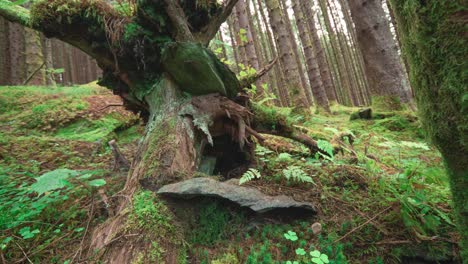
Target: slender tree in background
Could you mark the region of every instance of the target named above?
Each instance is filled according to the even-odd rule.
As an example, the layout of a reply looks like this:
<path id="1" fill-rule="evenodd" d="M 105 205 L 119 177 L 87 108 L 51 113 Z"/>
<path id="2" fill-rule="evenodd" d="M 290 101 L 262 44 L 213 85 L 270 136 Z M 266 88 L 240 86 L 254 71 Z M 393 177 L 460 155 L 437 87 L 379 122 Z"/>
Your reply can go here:
<path id="1" fill-rule="evenodd" d="M 306 18 L 307 26 L 311 36 L 317 60 L 318 65 L 320 70 L 320 76 L 321 76 L 324 88 L 327 95 L 328 101 L 333 103 L 337 101 L 335 88 L 333 84 L 331 75 L 324 51 L 321 45 L 316 26 L 315 25 L 314 16 L 312 10 L 312 1 L 308 0 L 298 0 L 297 2 L 293 1 L 296 5 L 300 5 Z"/>
<path id="2" fill-rule="evenodd" d="M 387 109 L 399 109 L 401 106 L 399 101 L 408 102 L 407 94 L 404 85 L 405 76 L 397 51 L 398 49 L 390 30 L 389 22 L 383 9 L 381 1 L 374 0 L 370 1 L 366 0 L 350 0 L 349 5 L 351 12 L 352 18 L 356 28 L 357 38 L 358 43 L 363 55 L 366 72 L 369 82 L 369 87 L 372 98 L 372 103 Z"/>
<path id="3" fill-rule="evenodd" d="M 237 72 L 239 72 L 239 65 L 240 61 L 238 49 L 238 45 L 236 45 L 235 38 L 236 33 L 235 35 L 234 22 L 233 23 L 234 17 L 232 14 L 229 19 L 227 21 L 229 28 L 229 34 L 231 42 L 231 45 L 233 52 L 235 67 L 234 67 Z"/>
<path id="4" fill-rule="evenodd" d="M 259 69 L 259 64 L 254 44 L 252 34 L 251 28 L 249 22 L 249 18 L 250 14 L 247 13 L 247 10 L 245 0 L 239 0 L 236 5 L 235 9 L 237 13 L 237 17 L 239 26 L 239 32 L 236 32 L 239 34 L 240 42 L 241 49 L 245 50 L 246 60 L 248 65 L 257 70 Z"/>
<path id="5" fill-rule="evenodd" d="M 246 31 L 246 30 L 240 27 L 239 16 L 241 15 L 241 11 L 238 10 L 238 8 L 234 7 L 234 11 L 232 15 L 230 16 L 232 17 L 233 33 L 235 37 L 236 45 L 236 46 L 232 48 L 236 48 L 238 52 L 238 56 L 239 62 L 245 66 L 249 65 L 248 64 L 248 61 L 246 47 L 245 43 L 247 42 L 246 35 L 245 37 Z"/>
<path id="6" fill-rule="evenodd" d="M 281 68 L 281 63 L 276 63 L 273 69 L 274 71 L 278 89 L 278 93 L 282 106 L 290 106 L 290 99 L 288 93 L 286 89 L 284 72 Z M 263 0 L 257 0 L 258 10 L 262 18 L 263 23 L 265 27 L 266 33 L 268 40 L 268 44 L 264 46 L 266 46 L 271 53 L 271 58 L 276 58 L 278 55 L 278 51 L 276 47 L 274 39 L 270 31 L 270 27 L 267 19 L 265 13 L 263 6 Z"/>
<path id="7" fill-rule="evenodd" d="M 409 66 L 411 85 L 415 89 L 416 99 L 423 126 L 443 156 L 449 177 L 458 226 L 461 236 L 460 246 L 463 263 L 468 263 L 468 136 L 467 91 L 468 76 L 466 72 L 468 65 L 466 58 L 468 43 L 466 35 L 466 1 L 460 0 L 441 1 L 437 0 L 420 1 L 400 0 L 391 0 L 390 3 L 395 15 L 404 58 Z"/>
<path id="8" fill-rule="evenodd" d="M 330 39 L 331 50 L 333 55 L 336 62 L 337 76 L 338 74 L 341 85 L 341 92 L 343 99 L 343 103 L 346 105 L 356 105 L 355 102 L 351 100 L 350 92 L 351 88 L 351 83 L 348 74 L 346 70 L 345 62 L 343 57 L 343 53 L 337 39 L 337 34 L 334 27 L 332 27 L 332 23 L 334 23 L 333 16 L 331 16 L 328 8 L 328 4 L 326 0 L 319 0 L 320 7 L 324 20 L 325 27 L 329 35 Z"/>
<path id="9" fill-rule="evenodd" d="M 295 32 L 293 28 L 293 24 L 289 17 L 289 9 L 287 5 L 286 0 L 280 0 L 280 5 L 282 9 L 282 14 L 284 15 L 284 19 L 288 33 L 290 37 L 289 40 L 291 44 L 294 59 L 297 64 L 298 73 L 300 77 L 302 86 L 308 102 L 308 105 L 313 105 L 313 100 L 311 91 L 311 87 L 306 77 L 306 71 L 304 63 L 305 60 L 302 52 L 302 48 L 300 49 L 297 41 Z"/>
<path id="10" fill-rule="evenodd" d="M 266 0 L 265 3 L 268 10 L 270 24 L 274 33 L 277 46 L 282 67 L 283 67 L 285 80 L 282 82 L 286 84 L 289 94 L 294 105 L 300 108 L 304 108 L 308 107 L 308 101 L 303 87 L 302 86 L 301 80 L 295 59 L 294 60 L 293 50 L 287 28 L 282 11 L 279 0 Z"/>
<path id="11" fill-rule="evenodd" d="M 304 53 L 306 62 L 308 75 L 311 87 L 312 92 L 318 106 L 324 109 L 325 111 L 330 112 L 329 104 L 326 92 L 323 85 L 319 67 L 317 63 L 317 59 L 314 53 L 312 46 L 312 42 L 308 26 L 304 16 L 303 9 L 298 2 L 293 2 L 292 5 L 296 22 Z"/>
<path id="12" fill-rule="evenodd" d="M 46 72 L 46 81 L 47 85 L 55 86 L 56 84 L 55 77 L 53 73 L 54 69 L 53 62 L 53 57 L 52 40 L 48 38 L 44 38 L 44 42 L 43 40 L 44 45 L 43 49 L 44 53 Z"/>

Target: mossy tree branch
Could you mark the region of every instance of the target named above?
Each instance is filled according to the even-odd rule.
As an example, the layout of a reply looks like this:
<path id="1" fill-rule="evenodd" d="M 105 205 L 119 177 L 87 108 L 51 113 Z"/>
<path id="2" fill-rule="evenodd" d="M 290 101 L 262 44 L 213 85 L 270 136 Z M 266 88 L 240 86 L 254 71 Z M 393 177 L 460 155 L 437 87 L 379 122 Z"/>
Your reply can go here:
<path id="1" fill-rule="evenodd" d="M 17 23 L 27 27 L 31 27 L 30 22 L 30 14 L 28 10 L 7 0 L 0 0 L 0 15 L 11 22 Z"/>

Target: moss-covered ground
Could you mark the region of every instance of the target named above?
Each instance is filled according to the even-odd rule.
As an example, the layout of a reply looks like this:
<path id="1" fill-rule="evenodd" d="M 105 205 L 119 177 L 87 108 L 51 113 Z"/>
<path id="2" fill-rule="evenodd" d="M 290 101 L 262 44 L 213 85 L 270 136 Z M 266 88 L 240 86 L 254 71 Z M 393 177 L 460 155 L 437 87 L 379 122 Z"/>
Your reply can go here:
<path id="1" fill-rule="evenodd" d="M 289 109 L 279 109 L 301 130 L 316 139 L 325 151 L 334 137 L 342 132 L 353 136 L 353 144 L 346 138 L 341 144 L 344 151 L 331 156 L 311 156 L 306 148 L 294 142 L 277 137 L 267 136 L 266 144 L 257 146 L 255 167 L 262 176 L 244 184 L 274 195 L 287 194 L 298 200 L 314 203 L 318 211 L 315 217 L 304 217 L 300 214 L 285 213 L 259 216 L 228 203 L 211 199 L 190 201 L 172 212 L 151 193 L 143 191 L 136 195 L 128 228 L 150 228 L 168 236 L 184 233 L 184 255 L 178 257 L 179 263 L 202 263 L 225 264 L 248 263 L 283 263 L 296 261 L 311 263 L 310 251 L 317 250 L 328 257 L 331 263 L 403 263 L 412 257 L 456 264 L 458 249 L 455 245 L 459 239 L 454 227 L 448 182 L 439 153 L 426 142 L 417 117 L 411 112 L 394 112 L 392 116 L 382 119 L 349 121 L 349 115 L 359 109 L 334 106 L 330 115 L 293 115 Z M 107 218 L 106 205 L 125 182 L 125 172 L 112 171 L 113 156 L 106 144 L 110 139 L 116 139 L 123 153 L 130 159 L 133 155 L 143 129 L 137 116 L 124 110 L 119 100 L 103 88 L 91 84 L 77 87 L 0 87 L 0 201 L 6 201 L 29 195 L 15 205 L 0 205 L 0 253 L 7 262 L 57 263 L 72 262 L 85 254 L 80 248 L 92 226 Z M 36 177 L 59 167 L 90 174 L 95 178 L 102 178 L 108 183 L 98 188 L 63 189 L 61 193 L 52 192 L 46 195 L 52 202 L 36 201 L 37 195 L 28 192 Z M 143 259 L 159 260 L 165 254 L 156 241 Z M 14 214 L 15 210 L 45 206 L 47 208 L 32 216 Z M 165 216 L 174 216 L 181 218 L 180 225 L 173 226 Z M 321 232 L 315 233 L 312 227 L 321 224 Z M 15 220 L 15 226 L 10 223 L 14 216 L 23 218 Z M 14 212 L 10 216 L 3 212 Z M 287 239 L 284 234 L 290 232 Z"/>

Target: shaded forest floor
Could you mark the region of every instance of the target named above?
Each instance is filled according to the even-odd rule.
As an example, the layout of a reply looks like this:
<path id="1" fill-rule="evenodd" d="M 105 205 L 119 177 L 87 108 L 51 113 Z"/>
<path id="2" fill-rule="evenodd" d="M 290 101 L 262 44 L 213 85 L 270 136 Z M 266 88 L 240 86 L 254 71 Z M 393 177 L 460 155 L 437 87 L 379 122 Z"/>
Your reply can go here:
<path id="1" fill-rule="evenodd" d="M 306 117 L 293 114 L 290 109 L 277 109 L 294 119 L 300 128 L 315 139 L 326 149 L 333 137 L 340 133 L 353 134 L 354 143 L 345 142 L 344 152 L 327 157 L 317 156 L 311 157 L 305 147 L 282 138 L 269 136 L 265 144 L 256 146 L 256 169 L 258 178 L 243 184 L 273 195 L 286 194 L 299 201 L 311 202 L 317 207 L 318 215 L 312 216 L 283 212 L 259 216 L 223 201 L 208 199 L 191 200 L 173 211 L 182 221 L 177 232 L 184 233 L 187 256 L 181 259 L 182 263 L 281 263 L 294 260 L 310 264 L 310 256 L 304 255 L 300 248 L 308 252 L 316 249 L 329 257 L 331 263 L 418 263 L 413 261 L 445 261 L 456 264 L 457 252 L 456 243 L 458 238 L 452 220 L 449 188 L 440 155 L 434 148 L 426 144 L 417 118 L 411 112 L 399 112 L 382 119 L 349 121 L 350 114 L 358 109 L 339 106 L 333 106 L 333 115 L 312 114 Z M 68 263 L 80 258 L 90 229 L 107 217 L 109 204 L 125 182 L 126 171 L 113 169 L 113 155 L 107 144 L 109 140 L 116 139 L 124 155 L 131 160 L 144 129 L 143 125 L 137 116 L 124 110 L 119 99 L 103 88 L 91 84 L 72 87 L 0 87 L 0 260 L 6 263 L 24 262 L 43 263 Z M 165 252 L 154 244 L 151 250 L 156 262 Z M 55 185 L 61 187 L 54 189 L 38 187 L 41 174 L 46 186 Z M 317 232 L 317 224 L 313 223 L 321 224 L 321 231 Z M 146 193 L 157 200 L 162 198 Z M 59 173 L 69 174 L 65 179 Z"/>

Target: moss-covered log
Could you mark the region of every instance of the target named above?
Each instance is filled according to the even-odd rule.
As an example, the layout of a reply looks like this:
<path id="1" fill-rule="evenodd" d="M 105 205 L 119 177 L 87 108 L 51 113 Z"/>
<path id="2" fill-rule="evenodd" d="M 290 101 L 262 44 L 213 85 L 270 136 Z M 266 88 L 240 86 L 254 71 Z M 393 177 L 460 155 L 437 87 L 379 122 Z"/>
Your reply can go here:
<path id="1" fill-rule="evenodd" d="M 468 20 L 468 12 L 465 0 L 430 0 L 426 1 L 406 0 L 390 0 L 397 22 L 397 26 L 403 49 L 403 55 L 410 69 L 410 80 L 415 92 L 422 123 L 429 136 L 442 153 L 450 179 L 454 205 L 461 237 L 460 249 L 464 263 L 468 263 L 468 124 L 468 92 L 467 88 L 468 78 L 467 72 L 468 64 L 466 57 L 468 46 L 466 28 Z"/>

